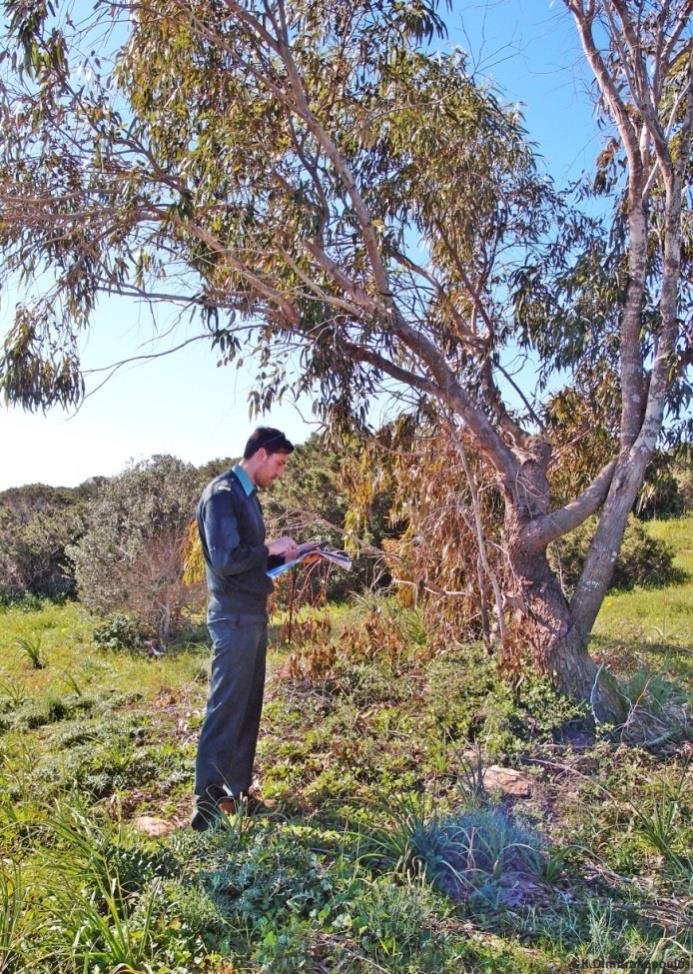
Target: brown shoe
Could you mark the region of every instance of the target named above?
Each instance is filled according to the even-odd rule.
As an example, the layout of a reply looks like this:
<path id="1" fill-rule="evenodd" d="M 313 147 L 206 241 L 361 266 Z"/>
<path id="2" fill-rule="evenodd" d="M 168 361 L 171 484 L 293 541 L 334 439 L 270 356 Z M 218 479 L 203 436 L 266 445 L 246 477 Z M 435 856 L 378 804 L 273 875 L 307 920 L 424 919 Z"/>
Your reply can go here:
<path id="1" fill-rule="evenodd" d="M 261 800 L 257 795 L 251 793 L 247 793 L 240 796 L 232 796 L 220 800 L 217 805 L 218 810 L 225 814 L 230 815 L 241 813 L 248 815 L 259 814 L 264 814 L 271 811 L 271 805 Z"/>
<path id="2" fill-rule="evenodd" d="M 217 809 L 221 812 L 227 815 L 232 815 L 243 809 L 243 799 L 234 797 L 229 797 L 219 801 L 217 804 Z"/>

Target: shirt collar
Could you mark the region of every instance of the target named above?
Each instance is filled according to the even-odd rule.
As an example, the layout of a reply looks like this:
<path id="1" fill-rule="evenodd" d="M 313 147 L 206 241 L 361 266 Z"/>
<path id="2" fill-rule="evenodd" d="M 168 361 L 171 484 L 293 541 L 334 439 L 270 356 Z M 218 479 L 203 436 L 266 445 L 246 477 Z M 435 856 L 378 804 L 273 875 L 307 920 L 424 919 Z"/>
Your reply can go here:
<path id="1" fill-rule="evenodd" d="M 246 472 L 240 464 L 236 464 L 232 469 L 233 474 L 236 476 L 244 490 L 246 496 L 251 496 L 257 488 Z"/>

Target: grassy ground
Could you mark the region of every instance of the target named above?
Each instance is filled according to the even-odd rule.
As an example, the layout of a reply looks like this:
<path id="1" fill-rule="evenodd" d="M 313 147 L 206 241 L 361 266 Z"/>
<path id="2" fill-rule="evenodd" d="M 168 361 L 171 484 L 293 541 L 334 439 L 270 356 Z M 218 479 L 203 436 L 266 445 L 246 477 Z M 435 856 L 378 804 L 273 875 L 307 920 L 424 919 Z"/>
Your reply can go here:
<path id="1" fill-rule="evenodd" d="M 542 682 L 528 681 L 516 692 L 499 682 L 494 665 L 478 646 L 456 645 L 431 656 L 418 615 L 379 600 L 303 618 L 294 628 L 290 653 L 277 626 L 258 762 L 264 795 L 275 804 L 266 816 L 233 816 L 224 828 L 200 836 L 187 829 L 193 757 L 205 701 L 209 651 L 200 629 L 160 659 L 132 652 L 100 650 L 92 638 L 94 623 L 76 604 L 16 607 L 0 613 L 0 972 L 89 972 L 196 972 L 348 972 L 466 972 L 678 971 L 693 969 L 690 933 L 690 785 L 681 697 L 690 665 L 691 579 L 678 587 L 609 596 L 595 628 L 594 649 L 626 678 L 635 707 L 661 727 L 668 712 L 681 722 L 653 747 L 635 746 L 623 730 L 593 729 L 585 710 L 559 698 Z M 693 572 L 691 521 L 655 524 L 650 528 L 676 545 L 682 566 Z M 149 838 L 135 826 L 144 813 L 181 826 L 160 839 Z"/>
<path id="2" fill-rule="evenodd" d="M 693 517 L 668 520 L 648 522 L 647 529 L 653 536 L 670 544 L 676 551 L 675 565 L 687 573 L 687 579 L 680 584 L 663 589 L 649 589 L 637 588 L 631 591 L 611 594 L 606 597 L 593 631 L 594 647 L 619 669 L 632 670 L 643 667 L 690 680 L 693 666 Z"/>

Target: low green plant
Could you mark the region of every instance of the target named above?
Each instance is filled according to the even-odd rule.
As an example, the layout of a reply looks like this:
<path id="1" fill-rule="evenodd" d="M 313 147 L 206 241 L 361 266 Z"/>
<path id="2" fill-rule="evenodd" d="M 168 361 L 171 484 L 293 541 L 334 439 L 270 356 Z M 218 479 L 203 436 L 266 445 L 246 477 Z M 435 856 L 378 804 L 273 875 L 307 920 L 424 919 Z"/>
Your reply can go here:
<path id="1" fill-rule="evenodd" d="M 70 694 L 59 694 L 55 686 L 51 684 L 43 694 L 38 695 L 34 698 L 28 697 L 13 711 L 11 716 L 8 720 L 7 729 L 11 727 L 19 730 L 26 729 L 32 730 L 65 720 L 79 713 L 86 714 L 93 706 L 94 702 L 92 698 Z"/>
<path id="2" fill-rule="evenodd" d="M 424 794 L 414 792 L 392 796 L 386 808 L 381 809 L 383 816 L 382 824 L 370 822 L 362 834 L 357 832 L 362 849 L 361 858 L 364 863 L 374 862 L 382 868 L 386 867 L 401 875 L 416 876 L 425 873 L 435 855 L 435 847 L 429 840 L 430 829 L 435 826 L 436 818 L 432 799 Z"/>
<path id="3" fill-rule="evenodd" d="M 233 869 L 217 876 L 215 883 L 216 889 L 234 897 L 234 912 L 245 917 L 252 923 L 258 923 L 273 912 L 286 910 L 295 915 L 305 917 L 325 903 L 332 889 L 330 881 L 317 856 L 293 840 L 291 828 L 269 834 L 259 833 L 239 858 Z"/>
<path id="4" fill-rule="evenodd" d="M 170 878 L 179 874 L 180 863 L 174 853 L 165 846 L 151 847 L 142 836 L 108 820 L 96 820 L 74 805 L 59 801 L 54 805 L 54 820 L 47 830 L 51 848 L 49 859 L 51 869 L 67 881 L 67 885 L 84 884 L 97 894 L 106 889 L 113 897 L 117 893 L 126 912 L 126 904 L 153 882 Z"/>
<path id="5" fill-rule="evenodd" d="M 149 716 L 136 711 L 118 717 L 107 711 L 88 721 L 77 721 L 63 727 L 56 727 L 54 742 L 60 745 L 59 755 L 48 755 L 36 766 L 40 792 L 44 797 L 64 795 L 68 790 L 93 799 L 103 798 L 134 789 L 141 790 L 148 785 L 160 790 L 168 789 L 177 781 L 188 781 L 192 775 L 191 766 L 192 756 L 178 747 L 172 747 L 170 741 L 148 740 Z M 83 702 L 84 698 L 76 698 L 75 703 Z"/>
<path id="6" fill-rule="evenodd" d="M 466 646 L 445 656 L 432 660 L 427 669 L 426 717 L 434 732 L 448 744 L 463 742 L 467 749 L 470 744 L 483 748 L 486 757 L 498 760 L 515 756 L 537 743 L 562 741 L 578 730 L 588 731 L 591 724 L 588 707 L 583 703 L 574 701 L 557 691 L 548 679 L 527 674 L 519 684 L 513 687 L 499 677 L 496 662 L 487 656 L 480 646 Z"/>
<path id="7" fill-rule="evenodd" d="M 644 705 L 650 710 L 662 715 L 671 705 L 680 706 L 686 702 L 686 695 L 680 686 L 660 674 L 641 668 L 631 675 L 624 684 L 622 691 L 632 706 Z"/>
<path id="8" fill-rule="evenodd" d="M 75 693 L 76 696 L 80 697 L 84 694 L 81 686 L 73 674 L 66 671 L 63 671 L 62 676 L 66 686 Z"/>
<path id="9" fill-rule="evenodd" d="M 586 726 L 590 721 L 590 712 L 587 703 L 574 700 L 559 692 L 547 678 L 532 676 L 522 679 L 515 691 L 516 717 L 510 721 L 516 735 L 524 740 L 543 741 L 560 741 L 570 730 Z"/>
<path id="10" fill-rule="evenodd" d="M 466 646 L 450 651 L 447 655 L 434 658 L 427 667 L 427 685 L 425 717 L 436 733 L 448 742 L 463 740 L 468 744 L 486 737 L 488 718 L 508 697 L 508 690 L 499 680 L 496 665 L 479 646 Z"/>
<path id="11" fill-rule="evenodd" d="M 39 595 L 28 593 L 22 593 L 14 595 L 4 592 L 0 592 L 0 611 L 4 610 L 15 609 L 24 613 L 32 613 L 40 610 L 46 602 L 45 598 Z"/>
<path id="12" fill-rule="evenodd" d="M 465 948 L 460 945 L 455 949 L 439 926 L 447 911 L 446 904 L 440 900 L 422 877 L 411 877 L 396 881 L 390 874 L 363 881 L 361 887 L 335 918 L 334 925 L 337 930 L 346 933 L 358 946 L 357 952 L 368 961 L 363 970 L 412 971 L 457 971 L 466 969 L 459 962 Z"/>
<path id="13" fill-rule="evenodd" d="M 112 651 L 119 651 L 124 650 L 135 651 L 141 649 L 145 642 L 145 634 L 139 624 L 126 615 L 115 614 L 96 626 L 93 631 L 93 639 L 96 645 L 103 650 Z"/>
<path id="14" fill-rule="evenodd" d="M 641 668 L 627 681 L 622 691 L 628 703 L 629 710 L 628 717 L 623 726 L 620 733 L 623 740 L 653 748 L 664 746 L 673 741 L 680 741 L 690 737 L 689 715 L 690 711 L 689 700 L 679 685 L 657 674 Z"/>
<path id="15" fill-rule="evenodd" d="M 648 809 L 646 802 L 631 803 L 633 809 L 638 830 L 647 840 L 669 863 L 682 870 L 690 872 L 691 864 L 690 857 L 679 851 L 682 834 L 685 824 L 682 820 L 686 811 L 690 812 L 691 784 L 688 775 L 691 756 L 687 756 L 682 765 L 678 779 L 672 784 L 661 782 L 661 792 Z M 687 836 L 691 837 L 690 825 Z"/>
<path id="16" fill-rule="evenodd" d="M 180 879 L 170 879 L 166 881 L 157 881 L 157 895 L 156 914 L 170 923 L 193 936 L 202 936 L 211 949 L 222 949 L 227 945 L 229 935 L 232 929 L 228 916 L 228 903 L 204 885 L 204 879 L 186 878 Z"/>
<path id="17" fill-rule="evenodd" d="M 622 959 L 622 945 L 619 926 L 616 920 L 611 902 L 588 900 L 586 908 L 586 915 L 588 936 L 578 951 L 588 963 L 609 966 L 616 960 Z"/>
<path id="18" fill-rule="evenodd" d="M 139 902 L 139 915 L 135 922 L 122 912 L 122 891 L 119 886 L 117 874 L 108 877 L 108 885 L 100 885 L 95 889 L 73 887 L 54 897 L 52 923 L 55 959 L 73 969 L 87 971 L 103 970 L 123 972 L 137 972 L 151 970 L 157 954 L 154 936 L 153 918 L 157 889 L 154 885 Z"/>

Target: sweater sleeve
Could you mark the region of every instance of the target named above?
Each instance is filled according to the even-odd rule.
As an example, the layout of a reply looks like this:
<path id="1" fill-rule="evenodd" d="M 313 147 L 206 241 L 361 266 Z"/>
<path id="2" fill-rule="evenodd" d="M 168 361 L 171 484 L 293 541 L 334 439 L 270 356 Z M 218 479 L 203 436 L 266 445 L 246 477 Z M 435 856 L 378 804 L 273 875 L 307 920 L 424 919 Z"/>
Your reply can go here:
<path id="1" fill-rule="evenodd" d="M 211 495 L 207 500 L 203 512 L 203 525 L 211 566 L 216 573 L 222 576 L 229 576 L 239 574 L 257 567 L 267 567 L 268 549 L 264 544 L 252 546 L 241 543 L 239 533 L 237 516 L 230 491 L 222 491 Z"/>

